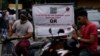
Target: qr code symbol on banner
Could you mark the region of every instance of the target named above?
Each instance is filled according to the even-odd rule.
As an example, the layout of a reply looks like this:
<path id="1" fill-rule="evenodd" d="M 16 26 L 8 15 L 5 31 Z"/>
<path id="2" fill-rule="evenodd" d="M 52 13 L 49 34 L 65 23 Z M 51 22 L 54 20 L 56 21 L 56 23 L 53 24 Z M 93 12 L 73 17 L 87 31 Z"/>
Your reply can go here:
<path id="1" fill-rule="evenodd" d="M 56 14 L 57 12 L 57 7 L 50 7 L 50 14 Z"/>

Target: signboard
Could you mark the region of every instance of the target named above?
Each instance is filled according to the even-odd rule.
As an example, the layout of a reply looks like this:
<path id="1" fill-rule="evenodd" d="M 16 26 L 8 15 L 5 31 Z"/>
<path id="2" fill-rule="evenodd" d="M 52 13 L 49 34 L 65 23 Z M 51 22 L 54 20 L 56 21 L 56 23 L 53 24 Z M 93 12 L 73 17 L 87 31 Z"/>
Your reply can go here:
<path id="1" fill-rule="evenodd" d="M 46 36 L 47 35 L 51 35 L 50 34 L 48 31 L 49 28 L 53 28 L 55 29 L 58 28 L 56 29 L 62 28 L 66 28 L 66 27 L 71 25 L 74 24 L 74 10 L 73 5 L 69 4 L 71 5 L 61 5 L 57 4 L 59 5 L 55 4 L 56 5 L 50 4 L 52 5 L 48 4 L 46 5 L 34 5 L 32 8 L 33 20 L 34 18 L 33 22 L 34 21 L 35 30 L 36 36 L 41 35 L 42 37 L 42 34 Z M 46 35 L 44 34 L 39 32 L 43 31 L 42 30 L 43 27 L 44 31 L 45 33 L 46 31 Z"/>
<path id="2" fill-rule="evenodd" d="M 12 9 L 16 10 L 16 4 L 9 4 L 9 8 Z M 22 9 L 22 4 L 18 4 L 18 9 Z"/>

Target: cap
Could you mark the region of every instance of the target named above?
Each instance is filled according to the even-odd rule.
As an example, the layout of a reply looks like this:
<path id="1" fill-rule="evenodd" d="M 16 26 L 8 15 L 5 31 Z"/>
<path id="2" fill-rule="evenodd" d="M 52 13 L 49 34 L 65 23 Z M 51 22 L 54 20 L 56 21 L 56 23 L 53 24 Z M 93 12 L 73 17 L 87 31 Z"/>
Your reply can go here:
<path id="1" fill-rule="evenodd" d="M 28 17 L 28 12 L 24 11 L 23 11 L 19 14 L 22 16 Z"/>

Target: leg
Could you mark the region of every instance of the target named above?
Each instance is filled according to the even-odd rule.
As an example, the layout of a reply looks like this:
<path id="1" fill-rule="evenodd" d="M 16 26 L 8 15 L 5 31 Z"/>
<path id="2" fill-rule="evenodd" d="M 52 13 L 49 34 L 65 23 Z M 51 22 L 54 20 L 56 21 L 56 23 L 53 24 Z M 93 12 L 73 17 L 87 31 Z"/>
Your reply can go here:
<path id="1" fill-rule="evenodd" d="M 16 54 L 17 56 L 21 56 L 21 51 L 19 45 L 21 43 L 18 43 L 15 48 Z"/>
<path id="2" fill-rule="evenodd" d="M 82 49 L 79 54 L 79 56 L 93 56 L 91 52 L 86 49 Z"/>
<path id="3" fill-rule="evenodd" d="M 21 40 L 19 47 L 20 45 L 20 49 L 23 55 L 24 56 L 29 56 L 28 53 L 28 47 L 30 46 L 30 42 L 27 40 L 23 40 L 22 42 Z"/>
<path id="4" fill-rule="evenodd" d="M 7 49 L 5 44 L 3 44 L 2 47 L 1 56 L 3 56 L 7 54 Z"/>

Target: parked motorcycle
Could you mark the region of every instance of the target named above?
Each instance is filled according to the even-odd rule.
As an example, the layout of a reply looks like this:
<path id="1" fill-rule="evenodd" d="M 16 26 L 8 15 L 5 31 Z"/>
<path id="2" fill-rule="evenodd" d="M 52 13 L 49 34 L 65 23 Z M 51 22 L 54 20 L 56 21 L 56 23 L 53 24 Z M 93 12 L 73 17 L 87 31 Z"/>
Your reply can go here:
<path id="1" fill-rule="evenodd" d="M 65 30 L 61 29 L 58 31 L 58 36 L 53 36 L 53 34 L 51 38 L 50 36 L 51 41 L 46 44 L 42 50 L 42 52 L 41 56 L 73 56 L 77 55 L 76 49 L 77 50 L 76 46 L 77 42 L 72 39 L 69 39 L 72 41 L 69 42 L 67 38 L 68 36 L 66 34 L 62 35 L 64 34 L 60 35 L 59 36 L 60 33 L 64 33 L 64 31 Z M 52 35 L 51 30 L 49 30 L 49 31 Z"/>
<path id="2" fill-rule="evenodd" d="M 10 41 L 18 39 L 16 38 L 10 38 L 8 37 L 6 29 L 3 29 L 1 32 L 0 38 L 2 46 L 1 56 L 17 56 L 15 51 L 15 47 L 13 43 Z"/>

